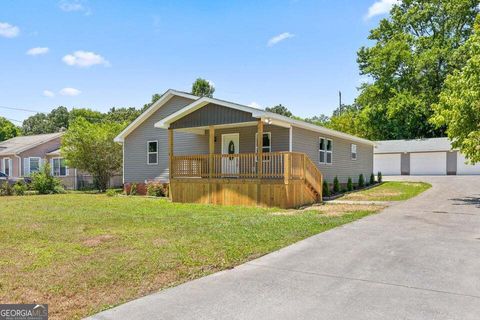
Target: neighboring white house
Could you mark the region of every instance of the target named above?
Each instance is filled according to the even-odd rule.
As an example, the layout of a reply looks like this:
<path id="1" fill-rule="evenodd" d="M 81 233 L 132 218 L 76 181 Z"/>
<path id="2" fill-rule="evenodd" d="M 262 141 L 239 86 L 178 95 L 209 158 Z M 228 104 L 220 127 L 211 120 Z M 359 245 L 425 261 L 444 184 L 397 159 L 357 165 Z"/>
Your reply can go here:
<path id="1" fill-rule="evenodd" d="M 450 142 L 447 138 L 431 138 L 429 139 L 403 140 L 396 140 L 376 141 L 376 146 L 374 150 L 374 172 L 382 172 L 383 175 L 463 175 L 480 174 L 480 163 L 474 165 L 466 164 L 465 158 L 458 150 L 452 149 Z"/>

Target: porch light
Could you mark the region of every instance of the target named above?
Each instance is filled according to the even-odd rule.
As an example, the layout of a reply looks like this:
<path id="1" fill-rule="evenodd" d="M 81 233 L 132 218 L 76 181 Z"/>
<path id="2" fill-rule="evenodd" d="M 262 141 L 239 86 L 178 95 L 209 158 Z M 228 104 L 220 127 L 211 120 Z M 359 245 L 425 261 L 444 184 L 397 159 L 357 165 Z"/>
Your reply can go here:
<path id="1" fill-rule="evenodd" d="M 265 118 L 264 120 L 265 124 L 266 124 L 270 125 L 272 122 L 271 118 Z"/>

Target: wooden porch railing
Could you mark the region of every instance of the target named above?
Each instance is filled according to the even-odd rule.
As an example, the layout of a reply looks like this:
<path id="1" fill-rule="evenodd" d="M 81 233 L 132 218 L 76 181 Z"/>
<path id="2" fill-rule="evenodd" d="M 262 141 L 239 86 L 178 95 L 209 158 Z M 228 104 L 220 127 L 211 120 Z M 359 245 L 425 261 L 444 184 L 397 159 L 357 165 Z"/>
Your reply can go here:
<path id="1" fill-rule="evenodd" d="M 289 180 L 298 179 L 305 179 L 319 195 L 321 194 L 322 186 L 322 175 L 316 166 L 306 154 L 294 152 L 272 152 L 268 153 L 262 153 L 262 165 L 259 173 L 257 161 L 258 157 L 258 153 L 222 154 L 180 155 L 172 156 L 172 170 L 171 174 L 172 178 L 230 178 L 275 179 L 284 179 L 287 184 Z"/>

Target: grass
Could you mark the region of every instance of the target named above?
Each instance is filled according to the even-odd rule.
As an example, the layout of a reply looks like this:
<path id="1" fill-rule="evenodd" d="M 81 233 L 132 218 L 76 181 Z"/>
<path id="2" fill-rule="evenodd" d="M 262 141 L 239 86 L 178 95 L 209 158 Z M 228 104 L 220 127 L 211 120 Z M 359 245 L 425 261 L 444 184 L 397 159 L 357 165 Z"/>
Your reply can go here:
<path id="1" fill-rule="evenodd" d="M 48 303 L 51 319 L 69 319 L 83 317 L 149 293 L 221 270 L 227 269 L 315 234 L 358 219 L 377 211 L 379 207 L 351 207 L 328 205 L 304 211 L 181 204 L 173 204 L 165 200 L 136 197 L 108 197 L 104 195 L 76 194 L 18 197 L 3 197 L 0 213 L 0 241 L 2 248 L 0 259 L 0 299 L 3 303 Z"/>
<path id="2" fill-rule="evenodd" d="M 348 194 L 340 199 L 343 200 L 375 201 L 397 201 L 406 200 L 416 196 L 421 193 L 430 188 L 430 184 L 422 182 L 410 182 L 388 181 L 369 189 Z"/>

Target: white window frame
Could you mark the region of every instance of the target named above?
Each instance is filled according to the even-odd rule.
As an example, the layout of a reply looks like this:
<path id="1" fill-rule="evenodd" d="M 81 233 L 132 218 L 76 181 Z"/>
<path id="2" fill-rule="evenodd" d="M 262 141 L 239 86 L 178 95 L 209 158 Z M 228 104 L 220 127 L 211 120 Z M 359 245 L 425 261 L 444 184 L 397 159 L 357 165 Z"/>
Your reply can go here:
<path id="1" fill-rule="evenodd" d="M 3 158 L 2 171 L 5 174 L 9 177 L 12 177 L 13 163 L 12 159 L 7 157 L 5 158 Z M 8 175 L 5 171 L 6 167 L 6 162 L 8 160 L 9 171 Z"/>
<path id="2" fill-rule="evenodd" d="M 352 143 L 351 146 L 351 160 L 352 160 L 356 161 L 358 157 L 357 146 L 357 145 Z"/>
<path id="3" fill-rule="evenodd" d="M 29 173 L 30 174 L 32 173 L 31 166 L 31 160 L 34 159 L 38 159 L 38 171 L 34 171 L 36 172 L 40 172 L 41 171 L 42 159 L 41 157 L 28 157 Z"/>
<path id="4" fill-rule="evenodd" d="M 158 165 L 158 155 L 159 147 L 158 140 L 149 140 L 151 141 L 147 141 L 147 165 Z M 152 142 L 156 143 L 157 149 L 156 147 L 156 152 L 151 152 L 149 151 L 149 147 L 150 143 L 154 143 Z M 156 156 L 156 161 L 155 163 L 151 163 L 150 160 L 150 156 L 151 154 L 155 154 Z"/>
<path id="5" fill-rule="evenodd" d="M 62 175 L 61 172 L 61 165 L 59 168 L 59 175 L 55 175 L 54 159 L 55 160 L 60 160 L 58 161 L 65 160 L 63 157 L 54 157 L 50 159 L 51 172 L 52 176 L 59 177 L 65 177 L 69 176 L 69 169 L 67 165 L 65 165 L 65 175 Z"/>
<path id="6" fill-rule="evenodd" d="M 265 134 L 269 137 L 270 145 L 268 147 L 269 151 L 267 151 L 268 152 L 270 153 L 272 149 L 272 143 L 271 136 L 271 132 L 263 132 L 264 136 Z M 258 151 L 258 132 L 256 132 L 255 135 L 255 153 L 259 152 Z M 263 148 L 266 148 L 266 146 L 263 146 Z M 266 152 L 266 151 L 262 151 L 265 152 Z M 262 140 L 263 142 L 263 139 Z"/>
<path id="7" fill-rule="evenodd" d="M 328 138 L 323 137 L 319 137 L 319 146 L 318 144 L 319 150 L 318 148 L 319 156 L 319 162 L 320 164 L 331 165 L 333 164 L 333 140 Z M 324 150 L 320 149 L 321 142 L 322 138 L 324 141 Z M 320 153 L 323 152 L 324 152 L 324 161 L 321 161 L 320 157 Z M 331 146 L 331 150 L 327 150 L 328 141 L 330 141 Z M 330 155 L 331 162 L 327 162 L 328 156 L 329 153 Z"/>

